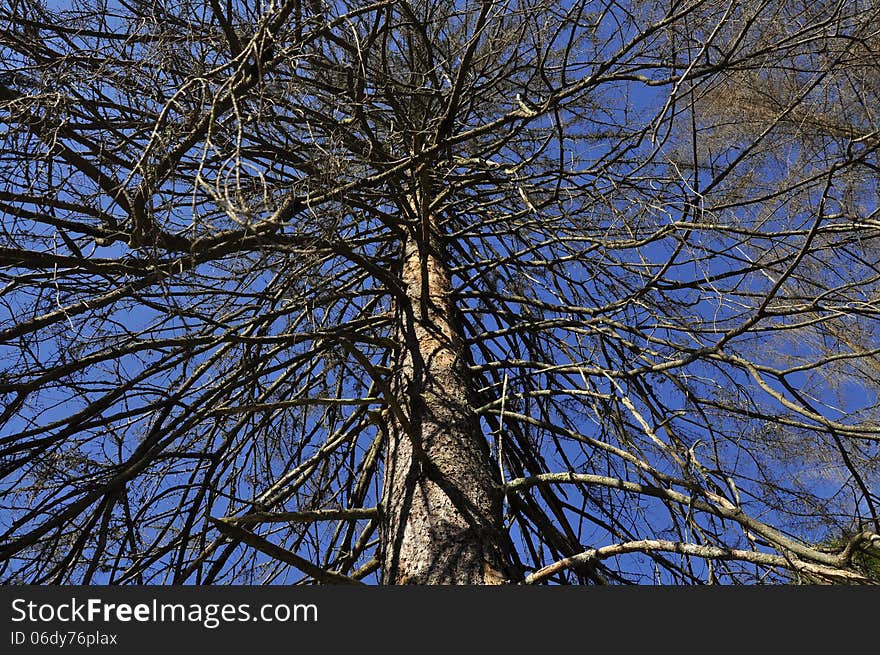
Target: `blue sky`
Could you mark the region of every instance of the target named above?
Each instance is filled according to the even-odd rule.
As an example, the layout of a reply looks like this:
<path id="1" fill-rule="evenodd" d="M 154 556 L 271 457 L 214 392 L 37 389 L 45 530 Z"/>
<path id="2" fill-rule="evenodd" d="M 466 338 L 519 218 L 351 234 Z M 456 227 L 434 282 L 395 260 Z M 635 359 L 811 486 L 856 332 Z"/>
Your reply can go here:
<path id="1" fill-rule="evenodd" d="M 709 346 L 747 320 L 755 308 L 754 294 L 766 293 L 796 255 L 818 212 L 838 214 L 846 186 L 828 191 L 822 179 L 770 201 L 740 205 L 734 185 L 747 173 L 757 188 L 770 191 L 785 177 L 813 173 L 804 163 L 812 154 L 782 136 L 738 162 L 727 177 L 718 174 L 755 143 L 754 135 L 701 155 L 700 166 L 687 168 L 689 97 L 683 86 L 676 107 L 666 104 L 670 86 L 651 86 L 640 80 L 618 79 L 597 86 L 587 128 L 616 123 L 629 132 L 617 141 L 570 133 L 562 143 L 553 140 L 543 153 L 550 162 L 562 154 L 569 162 L 561 200 L 528 208 L 547 199 L 548 189 L 515 179 L 469 191 L 492 209 L 518 215 L 507 233 L 481 234 L 477 209 L 450 216 L 450 229 L 458 230 L 455 278 L 472 339 L 471 356 L 494 394 L 508 389 L 506 429 L 489 416 L 483 424 L 489 439 L 506 439 L 515 411 L 614 447 L 631 449 L 664 474 L 682 475 L 674 458 L 689 452 L 712 472 L 704 481 L 724 487 L 731 476 L 745 506 L 770 523 L 782 522 L 810 539 L 822 539 L 829 527 L 795 516 L 811 495 L 821 500 L 853 487 L 830 442 L 805 428 L 759 418 L 759 414 L 801 421 L 771 394 L 799 404 L 798 393 L 823 417 L 849 426 L 877 414 L 877 389 L 842 365 L 832 381 L 810 368 L 785 376 L 793 391 L 766 371 L 759 372 L 764 391 L 744 367 L 708 356 L 687 361 L 689 349 Z M 51 434 L 81 440 L 76 449 L 49 448 L 88 482 L 125 463 L 152 438 L 173 461 L 163 476 L 135 478 L 126 491 L 144 543 L 163 544 L 187 517 L 160 520 L 193 503 L 203 505 L 197 520 L 242 510 L 272 482 L 304 467 L 332 434 L 345 435 L 359 405 L 295 407 L 302 395 L 361 396 L 369 376 L 337 347 L 304 358 L 317 339 L 297 336 L 388 312 L 390 299 L 369 305 L 377 280 L 339 256 L 310 264 L 305 253 L 278 251 L 199 265 L 194 272 L 147 288 L 96 317 L 70 316 L 27 352 L 16 341 L 0 346 L 0 362 L 12 372 L 37 364 L 51 368 L 132 341 L 124 332 L 163 343 L 95 363 L 58 385 L 41 388 L 4 426 L 0 438 L 30 442 Z M 636 537 L 677 534 L 683 540 L 703 538 L 696 529 L 685 535 L 660 502 L 592 489 L 571 494 L 565 511 L 585 547 L 621 539 L 606 527 L 613 520 Z M 753 330 L 730 339 L 727 354 L 783 367 L 825 356 L 819 337 L 803 329 L 786 339 L 760 328 L 792 320 L 782 314 L 762 319 Z M 638 471 L 597 447 L 521 422 L 521 433 L 541 446 L 547 471 L 573 469 L 637 479 Z M 393 261 L 393 251 L 377 217 L 355 207 L 347 209 L 336 236 L 383 266 Z M 377 432 L 372 426 L 352 435 L 321 479 L 328 502 L 345 504 L 352 491 L 337 476 L 365 455 Z M 871 277 L 871 263 L 831 244 L 809 263 L 818 278 L 836 284 Z M 285 525 L 261 533 L 319 562 L 335 525 L 312 524 L 297 535 Z M 56 299 L 8 292 L 0 308 L 2 327 L 75 298 L 76 290 L 58 290 Z M 27 247 L 67 249 L 55 230 L 3 214 L 4 223 L 29 234 Z M 91 258 L 149 263 L 151 254 L 120 243 L 83 251 Z M 602 38 L 633 36 L 633 25 L 619 8 L 610 10 L 597 35 Z M 53 473 L 48 458 L 0 483 L 5 492 Z M 221 214 L 199 216 L 180 201 L 166 216 L 177 225 L 226 221 Z M 764 501 L 777 481 L 790 482 L 795 490 L 781 500 L 795 517 L 780 517 Z M 648 558 L 633 557 L 633 576 L 644 582 L 673 580 Z M 489 312 L 479 298 L 492 278 L 500 294 L 526 296 L 504 300 L 508 313 Z M 171 551 L 154 565 L 152 582 L 167 582 L 176 559 L 193 556 L 193 549 Z M 222 489 L 201 499 L 188 485 L 225 467 Z M 529 343 L 516 327 L 540 313 L 554 324 Z M 244 415 L 225 410 L 236 405 L 280 400 L 290 403 L 283 408 Z M 287 510 L 323 495 L 306 483 L 287 502 Z M 744 544 L 741 529 L 704 520 L 729 542 Z M 4 529 L 28 509 L 20 494 L 18 508 L 4 508 L 0 524 Z M 859 298 L 859 288 L 842 289 L 823 312 Z M 382 346 L 358 344 L 376 366 L 388 366 Z M 181 191 L 198 194 L 187 179 L 167 182 L 160 197 Z M 533 122 L 536 145 L 557 127 L 551 119 Z M 869 312 L 860 318 L 866 344 L 876 343 L 876 327 Z M 291 582 L 300 574 L 260 572 L 252 581 Z M 68 421 L 75 412 L 94 410 L 103 397 L 109 404 L 86 422 Z M 71 176 L 61 200 L 92 184 Z M 495 252 L 520 253 L 504 266 L 487 266 Z M 801 457 L 794 445 L 815 438 L 815 457 Z M 648 52 L 630 63 L 657 77 Z M 572 366 L 564 375 L 517 361 L 531 359 L 542 365 Z M 56 480 L 55 494 L 80 493 L 72 481 Z M 221 465 L 197 458 L 198 450 L 228 456 Z M 370 507 L 381 499 L 375 482 L 361 501 Z M 33 498 L 46 503 L 44 521 L 52 512 L 49 496 L 35 488 Z M 501 162 L 523 156 L 504 147 L 494 154 Z M 335 290 L 342 296 L 322 307 L 323 291 Z M 567 402 L 551 405 L 541 399 L 557 391 Z M 36 156 L 29 170 L 45 176 L 47 169 Z M 235 385 L 212 392 L 215 381 L 234 378 Z M 241 549 L 219 567 L 231 572 Z M 375 328 L 374 335 L 389 336 L 390 321 Z M 831 139 L 824 147 L 831 158 L 841 156 Z M 750 228 L 767 234 L 765 239 L 741 235 Z M 619 44 L 611 41 L 596 52 L 605 56 Z M 876 213 L 876 198 L 868 198 L 865 214 Z M 116 286 L 131 281 L 118 275 L 105 281 Z M 546 263 L 567 256 L 564 270 Z M 649 367 L 678 359 L 682 362 L 653 371 Z M 91 581 L 110 581 L 106 573 L 95 571 Z M 199 413 L 210 402 L 225 411 Z M 526 552 L 524 537 L 514 528 L 513 537 Z M 595 313 L 565 307 L 606 307 Z M 104 284 L 99 276 L 84 276 L 94 285 Z M 171 353 L 174 365 L 157 365 Z M 221 178 L 222 166 L 205 173 Z M 508 335 L 486 334 L 504 326 Z M 868 471 L 873 494 L 878 479 Z M 571 74 L 587 75 L 584 63 Z M 739 415 L 718 405 L 739 406 Z M 101 207 L 114 211 L 104 194 Z M 549 165 L 539 160 L 527 172 Z"/>

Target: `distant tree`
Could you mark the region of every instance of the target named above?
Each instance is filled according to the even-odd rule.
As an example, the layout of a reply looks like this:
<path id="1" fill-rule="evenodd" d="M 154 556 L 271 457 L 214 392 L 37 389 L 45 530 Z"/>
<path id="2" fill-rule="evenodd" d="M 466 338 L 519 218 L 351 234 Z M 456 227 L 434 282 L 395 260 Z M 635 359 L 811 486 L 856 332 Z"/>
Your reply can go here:
<path id="1" fill-rule="evenodd" d="M 0 252 L 0 580 L 33 583 L 700 583 L 877 582 L 865 563 L 880 539 L 880 415 L 878 411 L 880 287 L 878 197 L 880 2 L 633 0 L 622 2 L 380 0 L 370 3 L 285 0 L 79 0 L 69 3 L 20 0 L 0 10 L 0 207 L 3 239 Z M 853 535 L 819 545 L 828 533 Z"/>

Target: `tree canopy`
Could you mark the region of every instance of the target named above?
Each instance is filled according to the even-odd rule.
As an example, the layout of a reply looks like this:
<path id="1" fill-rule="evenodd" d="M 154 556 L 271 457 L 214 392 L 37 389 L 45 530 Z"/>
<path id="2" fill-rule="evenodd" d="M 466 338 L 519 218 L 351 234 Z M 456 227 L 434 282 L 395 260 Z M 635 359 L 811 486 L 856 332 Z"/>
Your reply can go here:
<path id="1" fill-rule="evenodd" d="M 871 581 L 864 565 L 880 547 L 880 341 L 880 186 L 880 4 L 874 0 L 377 0 L 15 0 L 0 9 L 0 573 L 4 582 L 144 584 L 446 582 L 702 584 Z"/>

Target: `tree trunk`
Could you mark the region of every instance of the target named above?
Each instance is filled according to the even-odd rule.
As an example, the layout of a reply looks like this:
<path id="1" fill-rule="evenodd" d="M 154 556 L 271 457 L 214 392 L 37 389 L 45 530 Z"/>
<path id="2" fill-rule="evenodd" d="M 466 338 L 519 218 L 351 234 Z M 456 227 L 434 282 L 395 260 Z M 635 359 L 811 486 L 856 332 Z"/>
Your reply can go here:
<path id="1" fill-rule="evenodd" d="M 396 387 L 397 408 L 390 413 L 383 501 L 384 518 L 382 538 L 383 580 L 385 584 L 500 584 L 511 581 L 508 540 L 503 530 L 502 499 L 497 472 L 474 410 L 474 391 L 455 305 L 450 297 L 451 282 L 439 238 L 429 238 L 430 246 L 410 238 L 405 247 L 402 274 L 407 300 L 399 303 L 398 336 L 404 349 Z"/>

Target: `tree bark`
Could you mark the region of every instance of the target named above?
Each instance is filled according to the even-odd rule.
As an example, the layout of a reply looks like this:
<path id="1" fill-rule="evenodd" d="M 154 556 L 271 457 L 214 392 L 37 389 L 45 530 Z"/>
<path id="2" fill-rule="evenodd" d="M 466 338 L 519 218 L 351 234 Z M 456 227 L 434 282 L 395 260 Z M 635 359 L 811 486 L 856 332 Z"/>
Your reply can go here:
<path id="1" fill-rule="evenodd" d="M 403 350 L 396 386 L 397 411 L 390 413 L 384 484 L 382 550 L 384 584 L 502 584 L 512 579 L 507 538 L 503 530 L 501 489 L 496 469 L 474 408 L 474 390 L 456 309 L 451 297 L 451 281 L 439 238 L 409 239 L 404 249 L 402 276 L 407 299 L 399 304 L 398 332 Z"/>

